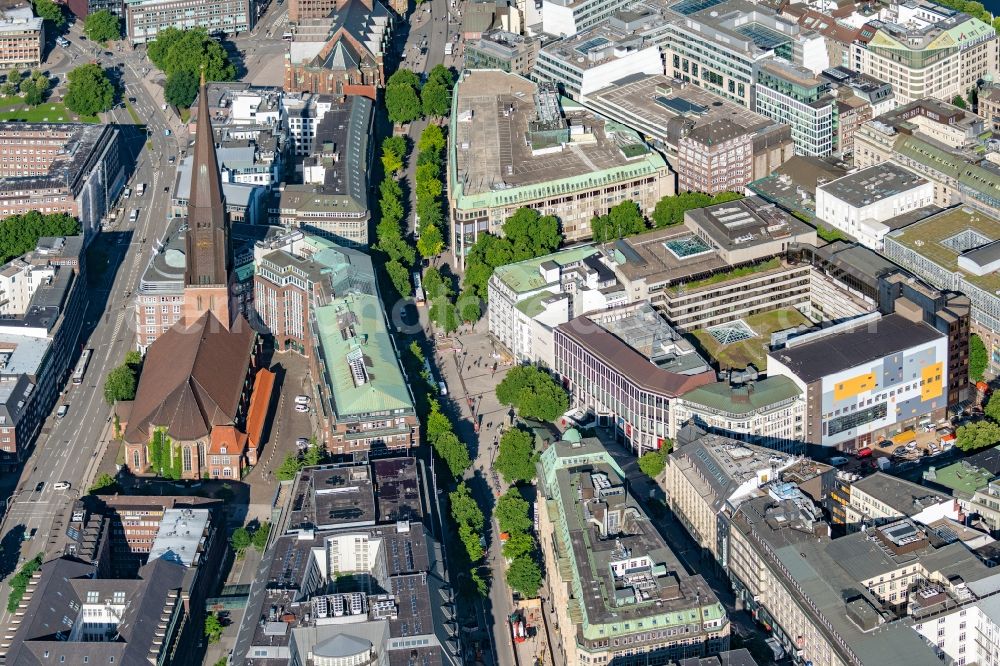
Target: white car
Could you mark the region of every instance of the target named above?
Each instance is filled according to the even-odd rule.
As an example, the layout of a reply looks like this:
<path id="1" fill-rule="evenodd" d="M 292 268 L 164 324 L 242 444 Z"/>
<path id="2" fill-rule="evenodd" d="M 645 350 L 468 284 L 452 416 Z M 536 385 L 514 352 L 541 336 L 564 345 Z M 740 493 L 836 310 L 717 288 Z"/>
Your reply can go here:
<path id="1" fill-rule="evenodd" d="M 71 484 L 66 481 L 61 481 L 54 484 L 53 487 L 56 491 L 63 491 L 71 489 Z"/>
<path id="2" fill-rule="evenodd" d="M 309 447 L 309 440 L 303 437 L 299 437 L 296 442 L 297 447 L 301 449 L 305 449 Z"/>
<path id="3" fill-rule="evenodd" d="M 310 401 L 309 396 L 302 394 L 304 395 L 297 395 L 294 400 L 296 405 L 308 405 Z"/>
<path id="4" fill-rule="evenodd" d="M 63 417 L 67 414 L 69 408 L 69 404 L 62 404 L 58 409 L 56 415 L 59 419 Z"/>
<path id="5" fill-rule="evenodd" d="M 295 407 L 295 411 L 301 413 L 309 412 L 308 411 L 309 409 L 307 405 L 301 404 L 296 404 Z"/>

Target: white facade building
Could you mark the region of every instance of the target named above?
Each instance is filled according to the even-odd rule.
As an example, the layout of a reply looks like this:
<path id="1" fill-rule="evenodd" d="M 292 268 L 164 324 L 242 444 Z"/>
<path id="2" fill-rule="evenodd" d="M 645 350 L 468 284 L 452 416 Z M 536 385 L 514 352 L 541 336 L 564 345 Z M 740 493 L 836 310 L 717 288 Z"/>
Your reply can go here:
<path id="1" fill-rule="evenodd" d="M 597 25 L 619 10 L 631 4 L 635 0 L 543 0 L 541 14 L 543 32 L 547 34 L 566 37 L 588 29 Z"/>
<path id="2" fill-rule="evenodd" d="M 38 287 L 51 281 L 55 274 L 55 267 L 34 265 L 17 258 L 0 268 L 0 316 L 15 316 L 23 314 L 27 311 L 28 305 Z"/>
<path id="3" fill-rule="evenodd" d="M 892 230 L 891 219 L 920 208 L 931 206 L 934 202 L 934 184 L 928 180 L 892 163 L 886 163 L 861 170 L 817 187 L 816 194 L 816 205 L 817 217 L 832 226 L 850 235 L 867 247 L 877 250 L 883 250 L 885 236 Z"/>

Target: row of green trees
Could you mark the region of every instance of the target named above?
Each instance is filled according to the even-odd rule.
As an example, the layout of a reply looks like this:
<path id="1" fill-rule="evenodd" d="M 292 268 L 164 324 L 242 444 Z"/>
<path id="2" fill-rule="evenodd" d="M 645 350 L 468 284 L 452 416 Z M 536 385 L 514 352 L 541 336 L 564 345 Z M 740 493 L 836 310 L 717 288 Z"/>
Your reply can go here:
<path id="1" fill-rule="evenodd" d="M 478 593 L 485 597 L 488 591 L 486 582 L 479 573 L 479 566 L 485 554 L 480 536 L 485 526 L 485 518 L 483 513 L 466 483 L 462 482 L 449 494 L 450 514 L 458 530 L 459 538 L 470 561 L 470 574 L 474 585 Z"/>
<path id="2" fill-rule="evenodd" d="M 191 106 L 197 94 L 202 68 L 208 81 L 230 81 L 235 79 L 236 68 L 230 61 L 227 53 L 220 43 L 210 37 L 204 28 L 193 28 L 182 30 L 170 27 L 158 33 L 156 40 L 149 44 L 147 52 L 150 61 L 167 75 L 164 92 L 166 101 L 179 108 L 186 108 Z"/>
<path id="3" fill-rule="evenodd" d="M 7 97 L 21 95 L 25 103 L 30 106 L 35 106 L 43 102 L 50 87 L 50 81 L 41 71 L 22 72 L 17 69 L 12 69 L 6 76 L 4 83 L 0 85 L 0 95 Z"/>
<path id="4" fill-rule="evenodd" d="M 294 479 L 297 473 L 303 468 L 317 466 L 327 461 L 327 454 L 323 445 L 317 442 L 316 438 L 312 436 L 309 446 L 300 454 L 295 452 L 287 454 L 275 473 L 276 478 L 280 481 L 288 481 Z"/>
<path id="5" fill-rule="evenodd" d="M 385 90 L 385 101 L 389 119 L 394 123 L 408 123 L 423 117 L 445 117 L 450 113 L 452 88 L 454 84 L 454 77 L 451 70 L 439 64 L 428 73 L 426 82 L 422 83 L 418 75 L 411 70 L 400 68 L 387 80 Z"/>
<path id="6" fill-rule="evenodd" d="M 500 403 L 511 406 L 524 418 L 550 422 L 554 421 L 568 410 L 569 404 L 567 391 L 548 373 L 534 366 L 522 365 L 511 369 L 495 389 L 496 395 Z"/>
<path id="7" fill-rule="evenodd" d="M 537 210 L 530 208 L 520 208 L 503 224 L 503 237 L 485 233 L 481 234 L 466 256 L 461 302 L 472 300 L 486 302 L 488 295 L 488 281 L 496 267 L 545 255 L 555 251 L 563 241 L 557 218 L 550 215 L 542 216 Z"/>
<path id="8" fill-rule="evenodd" d="M 988 364 L 988 352 L 984 343 L 980 336 L 976 334 L 971 334 L 969 344 L 969 376 L 971 381 L 978 382 L 983 380 Z"/>
<path id="9" fill-rule="evenodd" d="M 262 554 L 266 548 L 271 528 L 270 522 L 265 522 L 256 526 L 246 527 L 241 526 L 234 531 L 230 538 L 230 546 L 236 554 L 236 558 L 241 558 L 248 547 L 252 547 Z"/>
<path id="10" fill-rule="evenodd" d="M 143 360 L 142 355 L 137 351 L 131 350 L 126 353 L 124 362 L 110 371 L 105 381 L 104 388 L 104 398 L 110 406 L 119 401 L 134 400 Z"/>
<path id="11" fill-rule="evenodd" d="M 431 124 L 424 129 L 417 144 L 418 152 L 414 180 L 416 200 L 416 213 L 418 221 L 418 234 L 417 249 L 424 260 L 437 255 L 444 249 L 444 235 L 442 231 L 444 220 L 442 201 L 443 190 L 444 156 L 446 141 L 444 131 L 439 125 Z"/>
<path id="12" fill-rule="evenodd" d="M 591 222 L 592 235 L 595 242 L 604 242 L 638 234 L 648 230 L 649 226 L 638 204 L 630 200 L 625 200 L 610 209 L 607 214 L 594 217 Z M 663 228 L 683 223 L 685 212 L 711 205 L 741 199 L 743 195 L 733 192 L 723 192 L 713 196 L 699 192 L 686 192 L 673 196 L 663 197 L 657 204 L 651 216 L 654 228 Z"/>
<path id="13" fill-rule="evenodd" d="M 441 412 L 440 404 L 437 400 L 431 399 L 429 412 L 426 421 L 426 437 L 430 442 L 435 453 L 445 464 L 454 479 L 460 479 L 471 465 L 471 460 L 467 446 L 455 434 L 451 420 Z"/>
<path id="14" fill-rule="evenodd" d="M 8 599 L 7 608 L 8 612 L 12 613 L 16 612 L 31 579 L 33 575 L 40 567 L 42 563 L 42 554 L 38 554 L 35 558 L 26 562 L 18 572 L 10 579 L 10 586 L 11 590 Z"/>
<path id="15" fill-rule="evenodd" d="M 531 534 L 533 524 L 530 514 L 530 505 L 516 488 L 510 488 L 507 493 L 498 499 L 494 511 L 494 515 L 501 533 L 507 535 L 502 547 L 503 554 L 508 563 L 506 574 L 507 581 L 511 589 L 528 598 L 536 597 L 542 582 L 542 571 L 538 564 L 539 554 L 536 541 Z"/>
<path id="16" fill-rule="evenodd" d="M 383 139 L 381 159 L 384 167 L 385 174 L 380 186 L 380 216 L 376 231 L 376 249 L 384 253 L 386 257 L 385 270 L 400 297 L 409 297 L 412 293 L 412 285 L 410 279 L 410 270 L 416 259 L 415 250 L 405 237 L 404 226 L 405 209 L 402 187 L 398 179 L 405 164 L 408 147 L 406 138 L 402 136 L 394 136 Z"/>
<path id="17" fill-rule="evenodd" d="M 26 213 L 9 216 L 0 221 L 0 263 L 5 263 L 34 249 L 42 236 L 72 236 L 80 234 L 80 225 L 76 217 L 63 213 L 44 214 L 37 211 L 31 211 Z"/>

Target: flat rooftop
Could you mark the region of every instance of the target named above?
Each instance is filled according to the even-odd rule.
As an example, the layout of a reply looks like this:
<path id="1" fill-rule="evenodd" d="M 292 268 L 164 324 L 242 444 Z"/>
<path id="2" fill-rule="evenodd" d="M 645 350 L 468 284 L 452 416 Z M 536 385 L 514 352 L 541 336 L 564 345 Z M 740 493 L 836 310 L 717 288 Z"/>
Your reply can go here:
<path id="1" fill-rule="evenodd" d="M 730 202 L 721 203 L 687 211 L 685 215 L 719 247 L 728 250 L 740 250 L 757 245 L 786 239 L 790 241 L 815 241 L 813 228 L 782 209 L 758 196 L 754 196 Z"/>
<path id="2" fill-rule="evenodd" d="M 389 458 L 372 460 L 370 464 L 377 490 L 376 497 L 377 521 L 381 523 L 390 523 L 402 520 L 420 522 L 424 512 L 421 505 L 416 459 L 412 458 Z"/>
<path id="3" fill-rule="evenodd" d="M 0 122 L 0 138 L 9 148 L 18 145 L 61 144 L 61 148 L 46 168 L 47 172 L 43 175 L 8 176 L 0 177 L 0 194 L 11 195 L 21 190 L 49 188 L 67 189 L 76 195 L 82 185 L 82 180 L 94 165 L 93 152 L 108 142 L 117 139 L 119 131 L 115 125 L 75 123 L 22 123 Z"/>
<path id="4" fill-rule="evenodd" d="M 978 490 L 987 486 L 996 476 L 987 469 L 977 466 L 966 459 L 947 466 L 923 473 L 925 480 L 935 485 L 944 487 L 968 497 Z"/>
<path id="5" fill-rule="evenodd" d="M 607 246 L 603 251 L 608 258 L 629 281 L 645 279 L 650 287 L 670 284 L 703 274 L 711 274 L 727 267 L 726 263 L 717 252 L 706 247 L 705 251 L 680 256 L 670 249 L 670 245 L 676 245 L 694 238 L 694 233 L 685 226 L 673 226 L 646 232 L 639 235 L 617 240 Z"/>
<path id="6" fill-rule="evenodd" d="M 731 414 L 746 414 L 774 404 L 801 396 L 802 392 L 791 378 L 777 375 L 753 382 L 752 386 L 733 386 L 726 382 L 717 382 L 696 388 L 683 395 L 684 403 L 692 403 L 708 408 Z"/>
<path id="7" fill-rule="evenodd" d="M 461 208 L 473 208 L 491 205 L 490 201 L 504 203 L 543 197 L 556 192 L 557 182 L 572 187 L 585 187 L 602 178 L 610 181 L 626 179 L 665 168 L 662 157 L 646 149 L 639 136 L 624 126 L 606 122 L 581 107 L 550 97 L 536 107 L 537 85 L 523 77 L 494 70 L 471 70 L 462 76 L 455 88 L 449 148 L 455 167 L 452 175 L 457 184 L 455 196 Z M 628 148 L 632 157 L 627 157 L 624 148 Z M 539 109 L 548 116 L 540 118 Z"/>
<path id="8" fill-rule="evenodd" d="M 612 62 L 620 57 L 622 52 L 630 54 L 637 50 L 654 47 L 651 42 L 646 42 L 642 36 L 629 34 L 614 27 L 607 22 L 602 22 L 595 27 L 547 44 L 540 50 L 550 59 L 559 60 L 574 69 L 585 70 Z"/>
<path id="9" fill-rule="evenodd" d="M 363 526 L 376 524 L 375 492 L 369 464 L 345 464 L 340 465 L 328 465 L 304 469 L 297 479 L 293 492 L 288 524 L 290 529 L 330 529 L 336 527 Z"/>
<path id="10" fill-rule="evenodd" d="M 210 517 L 210 511 L 206 509 L 182 509 L 170 508 L 165 510 L 156 536 L 149 552 L 148 561 L 162 558 L 189 567 L 196 565 L 200 562 L 200 557 Z"/>
<path id="11" fill-rule="evenodd" d="M 765 6 L 746 0 L 680 0 L 669 6 L 668 14 L 689 25 L 699 26 L 702 38 L 723 44 L 725 48 L 741 53 L 753 59 L 763 58 L 773 53 L 774 49 L 793 40 L 799 33 L 798 23 L 780 16 Z"/>
<path id="12" fill-rule="evenodd" d="M 728 133 L 736 130 L 740 133 L 753 135 L 777 127 L 774 121 L 745 107 L 692 84 L 661 75 L 637 75 L 626 77 L 586 96 L 585 105 L 651 136 L 676 150 L 677 143 L 684 133 L 697 129 L 696 137 L 709 137 L 725 128 Z"/>
<path id="13" fill-rule="evenodd" d="M 681 335 L 647 302 L 625 316 L 620 316 L 599 322 L 604 329 L 644 356 L 659 369 L 686 375 L 699 374 L 711 370 L 707 362 L 697 351 L 692 343 Z"/>
<path id="14" fill-rule="evenodd" d="M 855 482 L 851 486 L 873 497 L 903 515 L 910 517 L 919 513 L 925 509 L 951 499 L 947 494 L 882 472 L 877 472 Z"/>
<path id="15" fill-rule="evenodd" d="M 890 232 L 887 239 L 900 244 L 951 273 L 960 273 L 966 281 L 992 295 L 1000 291 L 1000 275 L 994 272 L 979 276 L 963 271 L 958 264 L 958 257 L 962 254 L 1000 239 L 1000 222 L 981 212 L 962 206 L 949 209 L 905 227 Z"/>
<path id="16" fill-rule="evenodd" d="M 569 267 L 581 262 L 588 257 L 598 254 L 598 250 L 593 244 L 584 244 L 532 259 L 497 267 L 494 271 L 494 276 L 509 288 L 516 293 L 525 293 L 541 289 L 549 284 L 545 279 L 541 271 L 542 264 L 553 262 L 560 267 L 564 268 Z"/>
<path id="17" fill-rule="evenodd" d="M 817 189 L 825 192 L 856 208 L 860 208 L 897 195 L 902 194 L 928 184 L 928 180 L 892 162 L 888 162 L 866 168 L 830 182 L 819 185 Z"/>
<path id="18" fill-rule="evenodd" d="M 942 338 L 943 334 L 926 324 L 913 322 L 898 314 L 891 314 L 873 322 L 859 323 L 858 327 L 839 332 L 835 332 L 800 344 L 779 349 L 768 353 L 769 358 L 773 357 L 806 383 L 818 380 L 828 375 L 862 365 L 901 351 Z"/>

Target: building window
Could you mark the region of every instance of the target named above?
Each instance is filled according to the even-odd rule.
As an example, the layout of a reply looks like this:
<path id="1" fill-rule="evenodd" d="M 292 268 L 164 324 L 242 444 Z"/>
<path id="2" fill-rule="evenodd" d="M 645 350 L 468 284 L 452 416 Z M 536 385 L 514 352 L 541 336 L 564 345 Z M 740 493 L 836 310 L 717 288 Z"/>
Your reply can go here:
<path id="1" fill-rule="evenodd" d="M 133 451 L 133 468 L 137 470 L 140 468 L 140 456 L 138 451 Z"/>
<path id="2" fill-rule="evenodd" d="M 184 447 L 183 452 L 183 470 L 187 472 L 192 471 L 192 460 L 190 447 Z"/>

